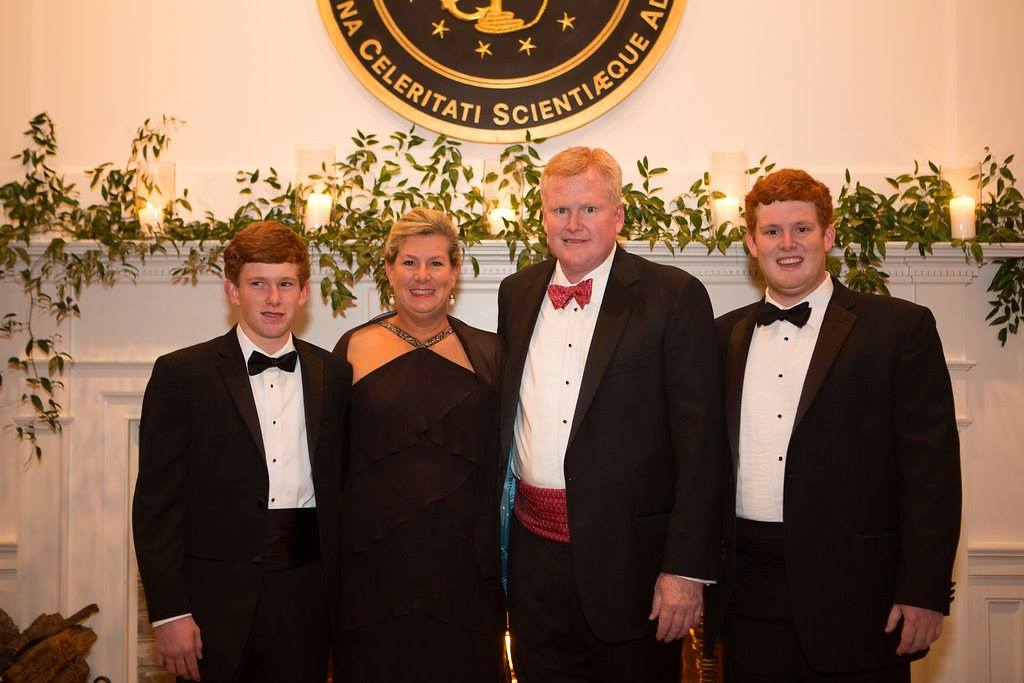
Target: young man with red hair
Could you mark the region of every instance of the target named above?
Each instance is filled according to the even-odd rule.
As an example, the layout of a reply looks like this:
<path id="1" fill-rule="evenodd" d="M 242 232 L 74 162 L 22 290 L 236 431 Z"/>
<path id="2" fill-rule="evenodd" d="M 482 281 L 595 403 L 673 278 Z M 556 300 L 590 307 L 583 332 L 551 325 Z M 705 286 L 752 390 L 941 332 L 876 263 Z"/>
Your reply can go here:
<path id="1" fill-rule="evenodd" d="M 158 358 L 144 396 L 140 429 L 139 473 L 133 506 L 134 542 L 160 662 L 181 680 L 322 683 L 325 679 L 332 622 L 338 623 L 337 577 L 338 525 L 344 409 L 350 385 L 349 368 L 323 350 L 292 336 L 292 325 L 310 293 L 308 247 L 296 233 L 275 222 L 259 222 L 240 230 L 225 249 L 225 293 L 238 315 L 238 323 L 226 335 Z"/>
<path id="2" fill-rule="evenodd" d="M 775 682 L 892 683 L 909 681 L 909 661 L 923 656 L 939 635 L 951 598 L 951 574 L 959 534 L 961 497 L 958 438 L 951 384 L 934 318 L 928 309 L 900 299 L 852 292 L 826 272 L 826 258 L 835 240 L 830 190 L 803 171 L 787 169 L 760 178 L 746 198 L 747 244 L 766 282 L 765 299 L 722 316 L 716 322 L 725 371 L 726 420 L 733 461 L 726 525 L 727 566 L 722 584 L 709 589 L 708 627 L 713 633 L 724 620 L 725 677 L 730 682 Z"/>

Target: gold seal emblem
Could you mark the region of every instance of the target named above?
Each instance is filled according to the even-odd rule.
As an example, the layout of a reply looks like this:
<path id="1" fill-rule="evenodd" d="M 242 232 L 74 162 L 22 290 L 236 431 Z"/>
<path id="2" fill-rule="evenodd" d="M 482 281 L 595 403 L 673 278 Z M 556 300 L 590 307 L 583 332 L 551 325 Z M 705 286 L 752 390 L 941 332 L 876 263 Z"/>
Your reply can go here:
<path id="1" fill-rule="evenodd" d="M 595 119 L 624 99 L 652 70 L 673 36 L 684 8 L 684 0 L 613 0 L 582 3 L 578 0 L 318 0 L 321 16 L 338 53 L 361 82 L 394 111 L 424 127 L 462 139 L 486 142 L 521 142 L 529 131 L 535 138 L 556 135 Z"/>
<path id="2" fill-rule="evenodd" d="M 441 0 L 441 7 L 461 21 L 475 22 L 475 29 L 481 33 L 494 34 L 504 34 L 519 31 L 533 27 L 539 22 L 547 6 L 548 2 L 544 0 L 540 8 L 533 19 L 529 21 L 525 21 L 517 17 L 514 12 L 504 10 L 502 0 L 491 0 L 490 5 L 468 12 L 461 11 L 458 7 L 458 0 Z"/>

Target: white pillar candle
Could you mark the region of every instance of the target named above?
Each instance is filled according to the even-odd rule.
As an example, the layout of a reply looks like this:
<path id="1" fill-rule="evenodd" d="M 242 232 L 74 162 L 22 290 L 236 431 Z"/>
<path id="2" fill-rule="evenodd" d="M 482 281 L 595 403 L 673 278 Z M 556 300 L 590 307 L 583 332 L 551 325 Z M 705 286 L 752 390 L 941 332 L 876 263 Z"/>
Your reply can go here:
<path id="1" fill-rule="evenodd" d="M 329 194 L 313 192 L 306 198 L 306 206 L 304 218 L 304 224 L 307 229 L 317 228 L 326 225 L 330 222 L 330 218 L 332 206 L 332 199 Z"/>
<path id="2" fill-rule="evenodd" d="M 739 204 L 739 199 L 731 196 L 726 197 L 714 200 L 714 209 L 716 226 L 720 226 L 728 220 L 733 227 L 739 227 L 741 223 Z"/>
<path id="3" fill-rule="evenodd" d="M 156 227 L 161 223 L 163 210 L 163 206 L 155 206 L 152 202 L 147 201 L 144 207 L 140 208 L 138 215 L 141 226 L 148 229 L 152 229 Z"/>
<path id="4" fill-rule="evenodd" d="M 965 196 L 951 198 L 949 207 L 952 238 L 962 240 L 974 239 L 976 235 L 976 218 L 975 214 L 976 202 L 972 197 Z"/>

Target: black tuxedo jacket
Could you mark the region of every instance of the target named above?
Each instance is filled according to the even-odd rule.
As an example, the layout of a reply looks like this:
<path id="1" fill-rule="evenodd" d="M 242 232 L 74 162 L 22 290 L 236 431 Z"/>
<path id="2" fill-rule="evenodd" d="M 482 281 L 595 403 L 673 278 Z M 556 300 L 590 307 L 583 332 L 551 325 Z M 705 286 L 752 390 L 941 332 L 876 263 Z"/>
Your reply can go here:
<path id="1" fill-rule="evenodd" d="M 933 316 L 927 308 L 899 299 L 856 293 L 834 280 L 834 292 L 825 314 L 800 397 L 786 463 L 784 489 L 784 544 L 792 611 L 803 651 L 813 667 L 828 672 L 865 670 L 895 665 L 900 627 L 890 636 L 883 633 L 889 609 L 897 602 L 947 613 L 952 594 L 950 582 L 962 514 L 958 435 L 950 379 Z M 729 525 L 735 518 L 735 483 L 744 374 L 757 303 L 721 316 L 716 322 L 726 377 L 725 411 L 733 464 L 724 514 Z M 732 564 L 732 530 L 727 531 L 726 579 L 710 592 L 707 619 L 712 628 L 720 625 L 727 603 Z"/>
<path id="2" fill-rule="evenodd" d="M 720 376 L 709 297 L 700 281 L 682 270 L 653 263 L 617 248 L 585 366 L 564 463 L 569 524 L 577 585 L 590 628 L 602 640 L 619 641 L 650 636 L 656 623 L 648 620 L 655 581 L 660 572 L 710 579 L 715 578 L 719 553 L 720 461 L 725 458 L 720 436 Z M 502 453 L 508 457 L 525 361 L 532 334 L 555 264 L 550 259 L 505 278 L 499 290 L 499 333 L 506 339 L 508 352 L 501 404 Z"/>
<path id="3" fill-rule="evenodd" d="M 217 679 L 229 676 L 238 664 L 255 609 L 261 581 L 261 564 L 267 527 L 269 482 L 257 410 L 235 329 L 223 336 L 158 358 L 144 396 L 140 426 L 139 472 L 133 504 L 134 540 L 151 621 L 191 612 L 199 627 L 204 644 L 201 674 Z M 343 411 L 351 383 L 349 368 L 318 347 L 294 338 L 302 375 L 303 397 L 323 562 L 333 623 L 340 623 L 337 597 L 338 515 L 343 453 Z"/>

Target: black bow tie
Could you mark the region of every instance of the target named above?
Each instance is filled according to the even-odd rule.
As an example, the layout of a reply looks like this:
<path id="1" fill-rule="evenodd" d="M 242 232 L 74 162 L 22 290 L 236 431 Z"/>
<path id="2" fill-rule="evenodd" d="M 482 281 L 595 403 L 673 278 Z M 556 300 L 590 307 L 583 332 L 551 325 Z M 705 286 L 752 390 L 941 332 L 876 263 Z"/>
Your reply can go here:
<path id="1" fill-rule="evenodd" d="M 786 309 L 782 309 L 766 301 L 762 301 L 758 306 L 755 319 L 758 326 L 766 326 L 780 320 L 784 320 L 788 321 L 797 327 L 802 328 L 808 321 L 811 313 L 811 309 L 808 302 L 804 302 L 794 307 Z"/>
<path id="2" fill-rule="evenodd" d="M 271 367 L 276 367 L 286 372 L 292 372 L 295 370 L 297 358 L 297 352 L 295 350 L 278 357 L 269 357 L 258 351 L 253 351 L 247 362 L 248 375 L 252 376 L 260 374 L 265 370 Z"/>

